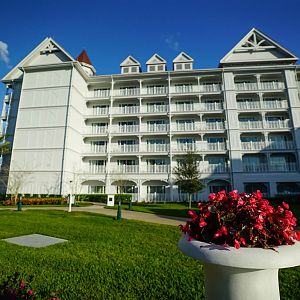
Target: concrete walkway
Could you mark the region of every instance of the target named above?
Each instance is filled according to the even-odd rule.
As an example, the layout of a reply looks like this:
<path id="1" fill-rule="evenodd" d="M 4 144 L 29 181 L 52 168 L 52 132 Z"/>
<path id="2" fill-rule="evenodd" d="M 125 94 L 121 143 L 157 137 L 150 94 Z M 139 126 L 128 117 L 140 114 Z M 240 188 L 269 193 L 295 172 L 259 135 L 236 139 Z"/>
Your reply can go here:
<path id="1" fill-rule="evenodd" d="M 133 211 L 130 211 L 122 209 L 122 218 L 125 219 L 136 220 L 153 223 L 160 224 L 178 226 L 181 224 L 185 224 L 187 218 L 183 218 L 168 216 L 158 215 Z M 84 207 L 72 207 L 72 212 L 84 212 L 93 213 L 110 216 L 116 217 L 117 213 L 117 210 L 111 209 L 105 209 L 103 205 L 99 204 L 95 204 L 90 206 Z M 51 207 L 23 207 L 23 210 L 32 210 L 39 209 L 46 210 L 59 210 L 68 211 L 68 207 Z M 10 208 L 1 208 L 0 210 L 6 209 Z"/>

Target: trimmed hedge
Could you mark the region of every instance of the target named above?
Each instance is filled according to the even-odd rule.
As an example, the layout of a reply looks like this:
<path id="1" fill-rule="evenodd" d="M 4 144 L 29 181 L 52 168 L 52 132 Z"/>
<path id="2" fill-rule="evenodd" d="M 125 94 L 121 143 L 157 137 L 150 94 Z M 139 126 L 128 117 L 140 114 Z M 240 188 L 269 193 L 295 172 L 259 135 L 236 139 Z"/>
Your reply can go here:
<path id="1" fill-rule="evenodd" d="M 80 195 L 77 195 L 77 199 L 80 201 L 96 202 L 103 203 L 107 203 L 107 194 L 84 194 Z M 115 194 L 115 202 L 119 202 L 120 201 L 123 203 L 128 203 L 131 201 L 132 195 L 128 194 Z"/>
<path id="2" fill-rule="evenodd" d="M 67 199 L 63 198 L 23 198 L 22 200 L 22 204 L 25 205 L 60 205 L 64 203 L 67 203 Z M 6 206 L 14 205 L 14 201 L 10 200 L 5 200 L 4 202 L 3 200 L 3 205 Z"/>

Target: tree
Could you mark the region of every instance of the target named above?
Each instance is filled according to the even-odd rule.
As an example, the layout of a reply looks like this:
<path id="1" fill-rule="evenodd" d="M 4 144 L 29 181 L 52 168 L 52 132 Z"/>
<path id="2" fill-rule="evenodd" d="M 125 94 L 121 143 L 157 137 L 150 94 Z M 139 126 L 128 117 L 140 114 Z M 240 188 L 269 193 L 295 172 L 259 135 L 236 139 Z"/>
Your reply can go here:
<path id="1" fill-rule="evenodd" d="M 178 185 L 182 191 L 189 194 L 189 207 L 191 210 L 192 194 L 193 194 L 202 190 L 205 186 L 200 180 L 201 174 L 199 170 L 198 155 L 193 152 L 187 152 L 183 160 L 175 167 L 173 171 L 175 175 Z"/>
<path id="2" fill-rule="evenodd" d="M 7 152 L 8 154 L 10 150 L 9 146 L 10 144 L 9 142 L 5 140 L 5 135 L 1 135 L 0 138 L 0 156 L 3 157 L 3 155 L 7 154 Z"/>

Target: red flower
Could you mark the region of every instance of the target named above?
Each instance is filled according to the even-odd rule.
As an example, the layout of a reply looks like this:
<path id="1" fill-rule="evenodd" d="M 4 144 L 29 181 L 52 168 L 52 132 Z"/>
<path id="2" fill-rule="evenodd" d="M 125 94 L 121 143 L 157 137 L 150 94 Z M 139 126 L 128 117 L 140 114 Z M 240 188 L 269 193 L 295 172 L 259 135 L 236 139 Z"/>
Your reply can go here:
<path id="1" fill-rule="evenodd" d="M 297 230 L 294 234 L 294 239 L 297 239 L 295 240 L 300 241 L 300 229 L 298 232 Z"/>
<path id="2" fill-rule="evenodd" d="M 201 219 L 200 217 L 199 227 L 203 227 L 207 225 L 207 224 L 202 217 Z"/>
<path id="3" fill-rule="evenodd" d="M 237 250 L 238 249 L 240 248 L 240 244 L 238 240 L 235 239 L 234 242 L 234 246 Z"/>
<path id="4" fill-rule="evenodd" d="M 287 203 L 283 202 L 282 201 L 282 205 L 285 209 L 289 209 L 289 205 Z"/>
<path id="5" fill-rule="evenodd" d="M 25 283 L 23 279 L 22 279 L 20 283 L 20 289 L 24 289 L 25 287 Z"/>
<path id="6" fill-rule="evenodd" d="M 192 210 L 189 210 L 188 213 L 189 216 L 193 219 L 197 218 L 198 216 L 196 212 Z"/>
<path id="7" fill-rule="evenodd" d="M 28 290 L 27 293 L 27 294 L 32 295 L 33 295 L 33 291 L 32 290 Z"/>

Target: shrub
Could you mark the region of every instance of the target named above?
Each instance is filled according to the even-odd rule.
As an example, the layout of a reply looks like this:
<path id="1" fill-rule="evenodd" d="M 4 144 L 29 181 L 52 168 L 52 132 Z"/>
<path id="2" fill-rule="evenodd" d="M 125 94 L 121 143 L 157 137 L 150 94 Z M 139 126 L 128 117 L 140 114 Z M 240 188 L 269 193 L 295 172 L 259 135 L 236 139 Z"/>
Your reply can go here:
<path id="1" fill-rule="evenodd" d="M 132 195 L 128 194 L 115 194 L 115 202 L 117 202 L 121 201 L 121 203 L 127 203 L 131 202 Z"/>
<path id="2" fill-rule="evenodd" d="M 60 205 L 64 203 L 67 203 L 67 199 L 63 198 L 23 198 L 22 200 L 22 204 L 25 205 Z M 1 203 L 5 206 L 9 206 L 14 204 L 14 201 L 8 200 L 6 200 Z"/>
<path id="3" fill-rule="evenodd" d="M 78 195 L 77 198 L 80 201 L 94 202 L 105 203 L 107 202 L 107 194 L 81 194 L 83 195 Z"/>

